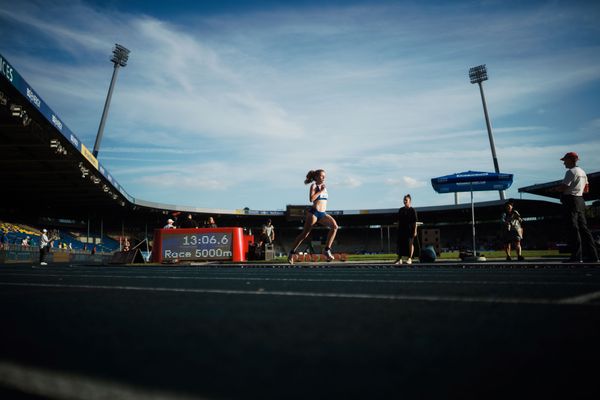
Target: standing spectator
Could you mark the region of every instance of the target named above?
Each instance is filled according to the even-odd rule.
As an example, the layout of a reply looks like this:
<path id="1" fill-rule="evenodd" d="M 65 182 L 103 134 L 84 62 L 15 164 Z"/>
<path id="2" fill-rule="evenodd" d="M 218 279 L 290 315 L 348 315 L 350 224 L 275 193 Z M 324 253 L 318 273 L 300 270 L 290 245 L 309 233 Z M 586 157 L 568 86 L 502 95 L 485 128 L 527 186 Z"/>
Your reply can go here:
<path id="1" fill-rule="evenodd" d="M 504 249 L 506 254 L 506 261 L 511 261 L 511 244 L 514 243 L 515 250 L 519 261 L 523 261 L 521 242 L 523 238 L 522 218 L 517 210 L 515 210 L 512 201 L 507 201 L 505 204 L 505 212 L 502 214 L 501 219 L 504 245 Z"/>
<path id="2" fill-rule="evenodd" d="M 568 232 L 571 251 L 571 257 L 564 262 L 582 262 L 583 258 L 582 245 L 587 251 L 585 261 L 600 262 L 592 234 L 588 228 L 585 213 L 585 202 L 582 195 L 589 190 L 589 186 L 587 176 L 583 169 L 577 166 L 578 154 L 574 152 L 569 152 L 561 159 L 564 165 L 567 170 L 561 184 L 555 189 L 562 193 L 561 198 Z"/>
<path id="3" fill-rule="evenodd" d="M 402 259 L 403 255 L 407 257 L 406 264 L 412 264 L 412 259 L 414 251 L 414 240 L 417 234 L 417 214 L 415 209 L 411 205 L 411 198 L 410 194 L 406 194 L 403 199 L 404 207 L 400 208 L 398 212 L 398 224 L 397 259 L 394 264 L 398 265 L 403 263 Z"/>
<path id="4" fill-rule="evenodd" d="M 7 231 L 5 230 L 3 230 L 2 235 L 0 241 L 0 249 L 8 249 L 8 240 Z"/>
<path id="5" fill-rule="evenodd" d="M 272 223 L 271 219 L 268 219 L 265 225 L 262 226 L 262 228 L 259 245 L 262 247 L 266 244 L 271 244 L 274 242 L 275 236 L 275 229 Z"/>
<path id="6" fill-rule="evenodd" d="M 51 242 L 47 234 L 48 233 L 46 229 L 42 229 L 42 234 L 40 238 L 40 265 L 44 266 L 48 265 L 46 261 L 46 257 L 50 252 Z"/>
<path id="7" fill-rule="evenodd" d="M 217 228 L 217 225 L 213 217 L 211 217 L 213 216 L 209 217 L 207 221 L 205 222 L 204 227 L 207 228 Z"/>
<path id="8" fill-rule="evenodd" d="M 163 228 L 164 229 L 174 229 L 176 228 L 174 224 L 174 220 L 173 219 L 169 219 L 168 218 L 167 223 Z"/>
<path id="9" fill-rule="evenodd" d="M 198 228 L 198 225 L 196 221 L 192 219 L 192 214 L 188 214 L 186 218 L 182 221 L 179 227 L 182 228 Z"/>

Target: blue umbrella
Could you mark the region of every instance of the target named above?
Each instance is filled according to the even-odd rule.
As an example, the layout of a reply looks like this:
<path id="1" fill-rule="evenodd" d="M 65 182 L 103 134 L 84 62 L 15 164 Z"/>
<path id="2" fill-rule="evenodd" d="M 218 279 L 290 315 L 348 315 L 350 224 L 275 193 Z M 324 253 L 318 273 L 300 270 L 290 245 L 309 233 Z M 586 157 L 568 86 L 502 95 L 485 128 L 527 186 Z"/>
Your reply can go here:
<path id="1" fill-rule="evenodd" d="M 431 179 L 432 185 L 435 191 L 439 193 L 467 192 L 480 191 L 504 190 L 510 187 L 513 181 L 513 174 L 472 171 L 462 172 Z"/>
<path id="2" fill-rule="evenodd" d="M 472 228 L 473 236 L 473 256 L 476 256 L 475 225 L 473 192 L 476 191 L 506 190 L 513 184 L 513 174 L 472 171 L 463 172 L 430 179 L 435 192 L 442 193 L 467 192 L 471 193 Z"/>

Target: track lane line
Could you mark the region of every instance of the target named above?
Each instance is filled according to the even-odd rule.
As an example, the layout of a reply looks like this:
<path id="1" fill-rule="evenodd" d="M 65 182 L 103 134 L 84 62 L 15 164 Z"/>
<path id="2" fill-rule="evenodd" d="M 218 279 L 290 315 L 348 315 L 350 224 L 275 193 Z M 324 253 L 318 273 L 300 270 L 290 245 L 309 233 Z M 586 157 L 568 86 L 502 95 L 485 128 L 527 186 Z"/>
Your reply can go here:
<path id="1" fill-rule="evenodd" d="M 153 287 L 121 286 L 90 285 L 47 284 L 25 283 L 10 283 L 0 282 L 0 286 L 34 287 L 43 288 L 76 289 L 107 290 L 115 290 L 149 292 L 183 293 L 206 294 L 265 296 L 280 296 L 326 298 L 356 299 L 373 300 L 406 301 L 447 302 L 476 303 L 515 304 L 573 305 L 599 306 L 600 304 L 586 302 L 566 302 L 562 299 L 524 298 L 483 297 L 461 296 L 433 296 L 411 295 L 386 295 L 355 293 L 300 292 L 296 291 L 268 291 L 261 288 L 253 291 L 241 290 L 207 289 L 177 288 Z"/>
<path id="2" fill-rule="evenodd" d="M 201 398 L 184 395 L 158 390 L 145 389 L 122 383 L 98 379 L 70 372 L 57 371 L 22 365 L 7 361 L 0 360 L 0 386 L 46 398 L 65 400 L 103 400 L 108 399 L 137 400 L 141 399 L 150 400 L 201 400 Z"/>
<path id="3" fill-rule="evenodd" d="M 561 286 L 565 285 L 578 286 L 600 286 L 600 282 L 581 282 L 573 281 L 569 282 L 561 281 L 507 281 L 471 280 L 437 280 L 415 279 L 367 279 L 345 278 L 331 278 L 327 279 L 319 278 L 285 278 L 251 277 L 246 276 L 232 277 L 198 276 L 168 276 L 146 275 L 113 275 L 91 274 L 41 274 L 37 275 L 13 273 L 8 273 L 1 276 L 24 277 L 57 278 L 78 278 L 119 279 L 154 279 L 177 280 L 186 280 L 227 281 L 249 281 L 282 282 L 324 282 L 341 283 L 397 283 L 420 284 L 461 284 L 504 285 L 530 285 L 534 286 L 539 285 L 545 286 L 552 285 Z"/>
<path id="4" fill-rule="evenodd" d="M 597 292 L 593 292 L 582 295 L 561 299 L 560 301 L 561 304 L 585 304 L 597 299 L 600 299 L 600 291 L 595 291 Z"/>

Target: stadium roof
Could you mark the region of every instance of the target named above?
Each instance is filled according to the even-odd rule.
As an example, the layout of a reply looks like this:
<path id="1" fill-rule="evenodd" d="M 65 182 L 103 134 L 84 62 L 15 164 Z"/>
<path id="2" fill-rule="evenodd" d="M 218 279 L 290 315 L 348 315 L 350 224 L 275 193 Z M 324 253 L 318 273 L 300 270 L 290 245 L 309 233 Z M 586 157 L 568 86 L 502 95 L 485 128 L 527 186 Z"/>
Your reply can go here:
<path id="1" fill-rule="evenodd" d="M 125 195 L 105 177 L 93 172 L 92 164 L 77 149 L 77 145 L 84 149 L 83 145 L 68 129 L 40 98 L 0 56 L 3 67 L 0 76 L 0 167 L 2 174 L 2 185 L 4 189 L 0 201 L 2 205 L 11 209 L 29 209 L 33 212 L 45 210 L 60 213 L 76 207 L 88 207 L 94 212 L 113 209 L 116 204 L 125 204 Z"/>
<path id="2" fill-rule="evenodd" d="M 112 215 L 121 211 L 128 213 L 133 209 L 147 208 L 158 212 L 169 211 L 184 211 L 217 214 L 243 214 L 245 210 L 228 210 L 188 207 L 150 202 L 137 199 L 128 194 L 125 190 L 84 144 L 0 53 L 0 169 L 2 173 L 2 186 L 8 189 L 0 198 L 0 207 L 10 210 L 29 210 L 51 216 L 70 215 Z"/>
<path id="3" fill-rule="evenodd" d="M 561 180 L 557 180 L 555 181 L 533 185 L 517 189 L 520 192 L 529 193 L 531 194 L 558 199 L 560 198 L 560 193 L 552 190 L 561 184 Z M 596 200 L 600 199 L 600 172 L 595 172 L 587 174 L 590 189 L 589 193 L 584 194 L 584 199 L 587 201 Z"/>
<path id="4" fill-rule="evenodd" d="M 3 191 L 0 197 L 0 211 L 4 214 L 29 214 L 33 217 L 74 218 L 84 219 L 88 217 L 119 220 L 137 218 L 156 225 L 168 215 L 179 212 L 219 216 L 224 226 L 243 226 L 251 224 L 261 224 L 267 218 L 276 218 L 281 225 L 298 225 L 298 220 L 287 218 L 285 211 L 228 210 L 190 207 L 157 203 L 136 199 L 128 194 L 79 139 L 28 84 L 12 66 L 0 54 L 0 167 Z M 384 225 L 393 222 L 398 209 L 380 209 L 376 210 L 358 210 L 330 211 L 342 225 Z M 440 221 L 454 222 L 470 220 L 470 204 L 418 208 L 425 224 Z M 528 200 L 519 200 L 518 208 L 524 215 L 539 216 L 554 214 L 558 205 L 542 201 Z M 494 219 L 503 203 L 499 201 L 476 203 L 478 219 Z M 600 187 L 599 173 L 591 174 L 594 199 L 598 197 Z M 533 191 L 526 190 L 553 184 L 549 183 L 519 190 L 539 194 Z"/>

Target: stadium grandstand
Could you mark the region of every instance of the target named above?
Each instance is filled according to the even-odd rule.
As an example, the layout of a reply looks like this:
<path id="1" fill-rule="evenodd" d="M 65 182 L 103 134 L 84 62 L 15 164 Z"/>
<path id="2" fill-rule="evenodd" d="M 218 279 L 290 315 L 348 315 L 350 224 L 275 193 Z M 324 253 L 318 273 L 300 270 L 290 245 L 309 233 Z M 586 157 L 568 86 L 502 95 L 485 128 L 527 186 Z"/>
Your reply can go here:
<path id="1" fill-rule="evenodd" d="M 56 231 L 61 247 L 82 255 L 94 249 L 101 254 L 109 254 L 121 248 L 120 238 L 131 238 L 132 245 L 145 241 L 151 247 L 154 229 L 162 227 L 167 219 L 192 214 L 195 220 L 203 221 L 212 215 L 220 227 L 243 227 L 249 234 L 258 232 L 267 218 L 271 219 L 277 230 L 275 254 L 285 254 L 302 226 L 302 210 L 306 205 L 287 206 L 286 211 L 252 210 L 248 209 L 230 210 L 163 204 L 134 198 L 127 192 L 78 137 L 1 54 L 2 71 L 0 78 L 0 168 L 3 172 L 3 192 L 0 198 L 0 220 L 9 245 L 20 246 L 24 238 L 31 237 L 30 247 L 36 248 L 42 227 Z M 331 210 L 341 228 L 336 243 L 336 250 L 349 253 L 394 253 L 396 240 L 394 225 L 397 217 L 397 209 Z M 550 198 L 538 200 L 515 199 L 515 208 L 525 217 L 527 234 L 524 247 L 530 249 L 545 249 L 563 241 L 563 237 L 554 237 L 552 232 L 560 232 L 560 206 L 549 189 L 560 182 L 556 181 L 522 188 L 518 191 Z M 457 204 L 448 206 L 417 207 L 422 232 L 435 229 L 439 233 L 436 245 L 437 250 L 468 248 L 471 240 L 471 204 Z M 475 214 L 477 222 L 478 245 L 486 249 L 501 249 L 498 237 L 500 215 L 503 209 L 503 200 L 475 203 Z M 586 200 L 600 200 L 600 171 L 589 175 L 592 189 Z M 326 231 L 316 228 L 307 244 L 313 248 L 323 243 Z M 591 212 L 590 226 L 598 229 L 597 201 Z M 107 258 L 97 258 L 96 262 L 105 262 Z"/>

